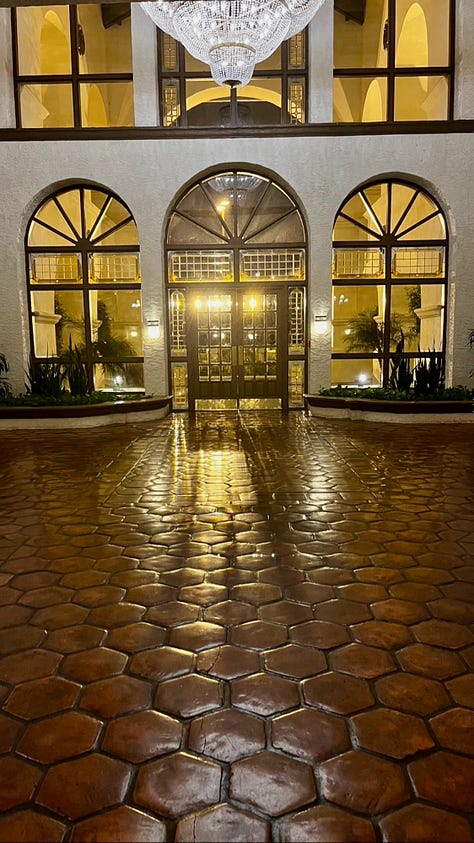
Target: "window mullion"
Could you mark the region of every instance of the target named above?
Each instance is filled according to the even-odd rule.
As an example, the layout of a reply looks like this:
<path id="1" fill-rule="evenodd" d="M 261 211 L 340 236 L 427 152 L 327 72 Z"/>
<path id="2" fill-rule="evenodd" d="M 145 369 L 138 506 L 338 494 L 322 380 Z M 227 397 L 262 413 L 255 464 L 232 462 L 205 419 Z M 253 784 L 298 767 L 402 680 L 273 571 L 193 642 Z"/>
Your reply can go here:
<path id="1" fill-rule="evenodd" d="M 75 5 L 69 5 L 69 11 L 70 33 L 71 57 L 71 80 L 73 100 L 73 109 L 74 127 L 77 128 L 81 127 L 80 89 L 79 84 L 79 68 L 77 42 L 77 10 Z"/>
<path id="2" fill-rule="evenodd" d="M 388 72 L 387 85 L 387 122 L 393 122 L 395 111 L 395 66 L 396 44 L 396 0 L 388 0 L 388 36 L 387 59 L 387 68 Z"/>

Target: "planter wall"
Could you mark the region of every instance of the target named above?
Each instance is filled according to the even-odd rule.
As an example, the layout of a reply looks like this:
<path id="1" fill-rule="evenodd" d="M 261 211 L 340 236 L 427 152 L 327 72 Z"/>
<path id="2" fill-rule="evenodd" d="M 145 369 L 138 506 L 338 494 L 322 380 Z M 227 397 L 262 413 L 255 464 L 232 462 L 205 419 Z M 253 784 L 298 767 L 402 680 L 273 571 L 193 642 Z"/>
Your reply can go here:
<path id="1" fill-rule="evenodd" d="M 155 420 L 165 417 L 170 410 L 171 396 L 160 396 L 146 399 L 109 402 L 98 404 L 69 406 L 65 405 L 37 407 L 0 406 L 0 429 L 50 429 L 87 428 L 126 423 Z"/>
<path id="2" fill-rule="evenodd" d="M 405 401 L 334 397 L 306 394 L 305 399 L 306 405 L 311 415 L 324 418 L 355 419 L 377 422 L 398 423 L 474 423 L 474 402 L 466 401 Z"/>

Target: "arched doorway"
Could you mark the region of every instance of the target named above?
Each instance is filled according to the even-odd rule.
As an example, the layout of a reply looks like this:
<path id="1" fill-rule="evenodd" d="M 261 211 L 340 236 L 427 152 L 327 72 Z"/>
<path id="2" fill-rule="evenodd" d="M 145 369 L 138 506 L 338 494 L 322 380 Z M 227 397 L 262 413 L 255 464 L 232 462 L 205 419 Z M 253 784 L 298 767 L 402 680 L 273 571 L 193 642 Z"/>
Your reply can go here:
<path id="1" fill-rule="evenodd" d="M 174 409 L 253 409 L 294 408 L 303 406 L 306 366 L 306 234 L 301 214 L 295 202 L 284 189 L 268 177 L 232 168 L 202 179 L 181 196 L 170 214 L 166 236 L 171 374 Z"/>

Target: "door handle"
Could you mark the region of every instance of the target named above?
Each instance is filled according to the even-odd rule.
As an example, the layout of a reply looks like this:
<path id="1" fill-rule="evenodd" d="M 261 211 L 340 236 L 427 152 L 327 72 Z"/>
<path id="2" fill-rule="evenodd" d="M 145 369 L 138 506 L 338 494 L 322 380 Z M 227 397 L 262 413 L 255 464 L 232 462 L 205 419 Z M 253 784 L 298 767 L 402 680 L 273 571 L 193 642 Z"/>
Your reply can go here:
<path id="1" fill-rule="evenodd" d="M 232 346 L 231 355 L 231 363 L 234 368 L 238 365 L 238 347 L 236 346 Z"/>

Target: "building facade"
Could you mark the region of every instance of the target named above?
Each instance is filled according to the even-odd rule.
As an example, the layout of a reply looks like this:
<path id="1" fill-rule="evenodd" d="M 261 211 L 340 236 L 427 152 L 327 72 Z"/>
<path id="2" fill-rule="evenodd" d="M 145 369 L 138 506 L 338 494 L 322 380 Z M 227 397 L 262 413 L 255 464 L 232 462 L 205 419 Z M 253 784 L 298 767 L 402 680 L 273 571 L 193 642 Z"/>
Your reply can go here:
<path id="1" fill-rule="evenodd" d="M 473 248 L 474 210 L 470 174 L 474 161 L 474 8 L 470 0 L 325 0 L 306 31 L 291 39 L 257 69 L 249 85 L 239 90 L 216 87 L 207 68 L 157 28 L 138 4 L 24 5 L 0 9 L 0 43 L 5 60 L 0 69 L 1 264 L 0 350 L 8 359 L 12 387 L 22 392 L 31 354 L 39 365 L 77 345 L 95 389 L 173 396 L 174 410 L 304 406 L 303 394 L 333 384 L 386 385 L 401 335 L 413 365 L 431 351 L 443 361 L 447 385 L 469 384 L 473 361 L 467 338 L 474 327 Z"/>

